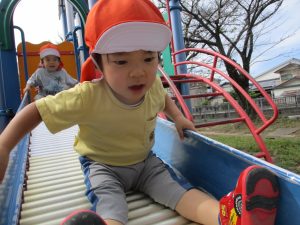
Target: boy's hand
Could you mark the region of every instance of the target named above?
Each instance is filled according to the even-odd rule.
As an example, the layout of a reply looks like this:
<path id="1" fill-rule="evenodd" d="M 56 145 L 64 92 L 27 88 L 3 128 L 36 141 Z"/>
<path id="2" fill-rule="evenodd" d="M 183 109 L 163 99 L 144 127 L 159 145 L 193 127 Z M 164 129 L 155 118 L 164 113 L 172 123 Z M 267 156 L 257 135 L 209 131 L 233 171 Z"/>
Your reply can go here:
<path id="1" fill-rule="evenodd" d="M 30 88 L 26 87 L 23 89 L 23 94 L 27 93 L 26 92 L 27 90 L 28 92 Z"/>
<path id="2" fill-rule="evenodd" d="M 182 115 L 179 115 L 173 119 L 175 124 L 175 126 L 179 135 L 180 139 L 183 140 L 184 138 L 184 132 L 182 132 L 186 129 L 187 129 L 197 132 L 196 127 L 195 129 L 194 123 L 187 119 Z"/>

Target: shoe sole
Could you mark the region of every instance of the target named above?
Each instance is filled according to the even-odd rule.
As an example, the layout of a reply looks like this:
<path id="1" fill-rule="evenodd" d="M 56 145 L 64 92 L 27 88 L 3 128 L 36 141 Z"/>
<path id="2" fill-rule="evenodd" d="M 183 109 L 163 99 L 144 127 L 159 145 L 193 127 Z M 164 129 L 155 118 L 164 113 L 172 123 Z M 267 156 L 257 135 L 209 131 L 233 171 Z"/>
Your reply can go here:
<path id="1" fill-rule="evenodd" d="M 100 218 L 97 214 L 90 210 L 78 210 L 76 211 L 75 211 L 66 217 L 60 224 L 61 225 L 106 225 L 106 224 L 101 217 Z"/>
<path id="2" fill-rule="evenodd" d="M 242 198 L 242 203 L 245 207 L 242 208 L 242 221 L 241 225 L 274 225 L 277 208 L 279 197 L 279 184 L 277 178 L 273 173 L 266 169 L 261 167 L 253 166 L 246 171 L 246 186 L 243 191 L 243 195 L 247 197 Z"/>

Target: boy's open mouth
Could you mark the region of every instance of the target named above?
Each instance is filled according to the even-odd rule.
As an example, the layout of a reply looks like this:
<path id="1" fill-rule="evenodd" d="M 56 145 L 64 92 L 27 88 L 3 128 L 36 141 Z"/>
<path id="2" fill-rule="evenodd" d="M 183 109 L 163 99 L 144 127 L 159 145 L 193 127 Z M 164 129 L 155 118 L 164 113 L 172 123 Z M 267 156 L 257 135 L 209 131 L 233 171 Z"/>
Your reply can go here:
<path id="1" fill-rule="evenodd" d="M 135 91 L 142 90 L 144 87 L 144 85 L 142 84 L 138 85 L 135 85 L 129 86 L 129 89 Z"/>

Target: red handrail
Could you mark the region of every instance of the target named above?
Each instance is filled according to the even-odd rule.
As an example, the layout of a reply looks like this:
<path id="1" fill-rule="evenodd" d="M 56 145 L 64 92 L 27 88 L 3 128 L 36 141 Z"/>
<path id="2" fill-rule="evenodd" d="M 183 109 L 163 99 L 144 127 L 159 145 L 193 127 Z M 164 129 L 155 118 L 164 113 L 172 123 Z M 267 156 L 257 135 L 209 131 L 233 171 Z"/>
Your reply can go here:
<path id="1" fill-rule="evenodd" d="M 201 125 L 201 127 L 244 121 L 248 127 L 258 145 L 262 152 L 255 155 L 258 157 L 264 157 L 268 162 L 273 162 L 271 157 L 260 134 L 265 129 L 275 121 L 278 116 L 278 110 L 275 104 L 271 98 L 261 86 L 243 69 L 233 61 L 218 53 L 205 49 L 188 49 L 183 49 L 172 54 L 174 55 L 189 51 L 195 51 L 213 56 L 214 58 L 212 65 L 206 64 L 202 62 L 188 61 L 179 62 L 174 64 L 176 72 L 176 67 L 184 64 L 188 65 L 196 65 L 204 67 L 211 71 L 209 78 L 198 75 L 190 74 L 181 74 L 172 76 L 172 79 L 165 73 L 161 67 L 159 67 L 163 80 L 165 80 L 173 92 L 180 105 L 185 116 L 193 122 L 193 116 L 190 111 L 185 102 L 184 99 L 197 97 L 197 95 L 182 96 L 174 83 L 179 82 L 199 82 L 206 83 L 214 89 L 215 93 L 209 93 L 198 95 L 199 97 L 208 96 L 224 95 L 224 97 L 232 106 L 241 117 L 224 121 L 212 122 Z M 220 59 L 232 66 L 248 79 L 249 79 L 267 101 L 273 110 L 273 114 L 271 118 L 267 119 L 266 117 L 259 107 L 247 92 L 234 80 L 228 75 L 222 71 L 216 68 L 218 59 Z M 228 93 L 218 84 L 214 82 L 214 77 L 216 73 L 231 83 L 233 87 L 241 93 L 249 103 L 262 121 L 262 125 L 257 128 L 245 111 L 233 97 Z"/>
<path id="2" fill-rule="evenodd" d="M 248 74 L 245 70 L 232 60 L 224 56 L 219 53 L 209 50 L 205 49 L 193 48 L 189 48 L 187 49 L 183 49 L 174 53 L 174 55 L 182 53 L 182 52 L 195 51 L 208 54 L 214 56 L 214 62 L 213 66 L 200 62 L 187 61 L 176 63 L 174 64 L 175 68 L 180 65 L 187 64 L 193 64 L 205 67 L 212 71 L 210 80 L 213 80 L 214 73 L 216 72 L 227 80 L 241 93 L 242 93 L 247 100 L 256 112 L 264 124 L 255 131 L 259 134 L 276 120 L 278 116 L 278 110 L 276 105 L 272 99 L 262 87 L 257 83 L 255 79 Z M 233 66 L 253 84 L 258 90 L 266 100 L 271 107 L 273 111 L 273 115 L 270 119 L 266 119 L 263 113 L 248 93 L 237 83 L 233 80 L 230 76 L 216 68 L 216 64 L 215 62 L 217 58 L 219 58 Z"/>
<path id="3" fill-rule="evenodd" d="M 162 68 L 163 67 L 159 66 L 159 70 L 164 78 L 165 79 L 172 90 L 179 103 L 182 108 L 183 114 L 184 112 L 185 117 L 191 121 L 193 121 L 193 117 L 185 102 L 180 93 L 173 82 L 172 82 L 170 78 L 165 72 Z"/>
<path id="4" fill-rule="evenodd" d="M 193 122 L 193 117 L 184 100 L 187 98 L 195 98 L 197 95 L 182 96 L 174 84 L 173 80 L 177 78 L 182 79 L 188 79 L 181 82 L 203 82 L 211 86 L 217 91 L 217 95 L 223 95 L 234 108 L 241 117 L 240 118 L 223 121 L 214 122 L 205 124 L 208 126 L 238 122 L 244 120 L 262 152 L 257 154 L 257 157 L 265 157 L 266 161 L 273 162 L 263 140 L 260 136 L 260 133 L 273 123 L 278 118 L 278 110 L 276 105 L 271 98 L 266 92 L 245 70 L 232 60 L 216 52 L 206 49 L 192 48 L 184 49 L 174 52 L 174 43 L 172 38 L 171 44 L 172 58 L 175 67 L 174 74 L 171 80 L 161 67 L 159 69 L 162 74 L 162 78 L 167 82 L 179 103 L 185 116 Z M 257 89 L 267 101 L 273 110 L 273 114 L 271 118 L 267 119 L 255 102 L 245 90 L 234 80 L 230 76 L 216 68 L 218 59 L 220 59 L 232 66 L 248 79 Z M 238 90 L 246 99 L 255 111 L 263 124 L 257 128 L 245 111 L 240 106 L 223 88 L 213 82 L 214 80 L 215 73 L 217 73 L 230 82 L 236 90 Z M 176 62 L 176 55 L 187 51 L 194 51 L 204 53 L 214 57 L 212 66 L 201 62 L 194 62 L 188 61 L 180 62 Z M 192 64 L 205 67 L 211 70 L 210 77 L 209 79 L 203 77 L 199 77 L 199 75 L 183 74 L 178 74 L 177 67 L 184 64 Z M 170 8 L 167 0 L 166 2 L 166 7 L 168 15 L 168 21 L 171 31 L 172 28 Z M 206 95 L 212 96 L 216 94 L 211 93 Z M 200 97 L 204 97 L 203 93 Z M 194 78 L 194 81 L 190 80 Z"/>

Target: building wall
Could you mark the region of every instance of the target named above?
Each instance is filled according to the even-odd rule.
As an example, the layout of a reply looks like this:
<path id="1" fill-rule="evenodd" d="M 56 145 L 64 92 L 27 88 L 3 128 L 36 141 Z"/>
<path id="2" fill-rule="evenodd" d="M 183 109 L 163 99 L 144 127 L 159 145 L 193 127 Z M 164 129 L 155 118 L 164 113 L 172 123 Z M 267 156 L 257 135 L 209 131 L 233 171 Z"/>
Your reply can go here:
<path id="1" fill-rule="evenodd" d="M 296 87 L 288 87 L 276 89 L 275 88 L 273 92 L 274 98 L 276 98 L 281 97 L 287 95 L 284 93 L 290 92 L 290 93 L 295 91 L 300 90 L 300 86 Z"/>
<path id="2" fill-rule="evenodd" d="M 282 97 L 285 96 L 300 95 L 300 78 L 295 78 L 289 81 L 288 81 L 281 86 L 279 86 L 273 90 L 273 94 L 274 98 Z"/>

